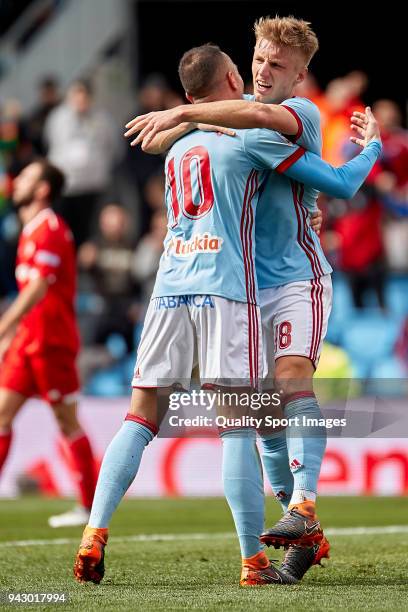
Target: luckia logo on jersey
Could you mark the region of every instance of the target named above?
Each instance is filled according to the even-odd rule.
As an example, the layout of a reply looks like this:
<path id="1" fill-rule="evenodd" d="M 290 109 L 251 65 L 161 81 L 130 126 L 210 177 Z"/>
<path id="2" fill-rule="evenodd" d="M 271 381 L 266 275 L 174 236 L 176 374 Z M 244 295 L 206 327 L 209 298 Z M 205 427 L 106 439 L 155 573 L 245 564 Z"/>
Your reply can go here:
<path id="1" fill-rule="evenodd" d="M 182 238 L 174 237 L 166 244 L 165 253 L 166 257 L 173 255 L 180 257 L 188 257 L 200 253 L 217 253 L 221 251 L 224 240 L 220 237 L 206 232 L 203 234 L 197 234 L 188 240 L 183 240 Z"/>

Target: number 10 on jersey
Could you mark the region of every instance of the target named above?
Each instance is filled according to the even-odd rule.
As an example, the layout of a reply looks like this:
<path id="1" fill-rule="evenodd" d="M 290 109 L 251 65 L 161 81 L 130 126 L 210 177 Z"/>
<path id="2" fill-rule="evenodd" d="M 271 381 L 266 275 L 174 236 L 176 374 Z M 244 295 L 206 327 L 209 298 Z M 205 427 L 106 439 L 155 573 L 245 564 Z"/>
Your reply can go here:
<path id="1" fill-rule="evenodd" d="M 167 186 L 170 190 L 171 204 L 173 219 L 173 223 L 170 227 L 175 227 L 178 223 L 180 214 L 191 220 L 196 220 L 208 214 L 214 205 L 214 198 L 213 189 L 211 181 L 211 169 L 208 151 L 202 146 L 197 146 L 190 149 L 183 155 L 178 167 L 181 192 L 181 202 L 178 198 L 177 191 L 175 161 L 174 157 L 168 162 L 167 173 Z"/>

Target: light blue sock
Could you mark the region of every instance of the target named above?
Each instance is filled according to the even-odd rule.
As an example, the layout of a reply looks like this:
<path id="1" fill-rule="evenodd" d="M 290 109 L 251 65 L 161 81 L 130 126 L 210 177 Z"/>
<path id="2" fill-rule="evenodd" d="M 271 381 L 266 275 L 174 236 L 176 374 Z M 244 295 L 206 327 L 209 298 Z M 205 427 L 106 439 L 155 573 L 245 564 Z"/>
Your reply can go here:
<path id="1" fill-rule="evenodd" d="M 278 433 L 267 436 L 261 436 L 262 446 L 262 459 L 264 467 L 274 494 L 276 498 L 280 503 L 284 513 L 286 512 L 293 492 L 294 479 L 289 464 L 288 452 L 286 438 L 286 430 Z"/>
<path id="2" fill-rule="evenodd" d="M 104 456 L 99 475 L 89 522 L 90 527 L 107 528 L 113 513 L 136 476 L 144 449 L 153 438 L 154 434 L 149 428 L 139 423 L 130 420 L 126 420 L 109 445 Z"/>
<path id="3" fill-rule="evenodd" d="M 225 496 L 231 510 L 240 544 L 242 558 L 252 557 L 263 549 L 259 539 L 264 527 L 264 494 L 262 468 L 256 443 L 256 431 L 251 429 L 241 429 L 227 432 L 221 434 L 223 445 L 223 458 L 222 471 Z"/>
<path id="4" fill-rule="evenodd" d="M 285 410 L 285 418 L 291 418 L 298 417 L 301 427 L 287 426 L 287 444 L 290 467 L 294 477 L 294 485 L 291 504 L 300 503 L 306 499 L 315 501 L 317 493 L 317 486 L 327 440 L 326 427 L 303 426 L 303 417 L 310 419 L 322 419 L 322 414 L 315 396 L 309 396 L 296 399 L 287 403 Z"/>

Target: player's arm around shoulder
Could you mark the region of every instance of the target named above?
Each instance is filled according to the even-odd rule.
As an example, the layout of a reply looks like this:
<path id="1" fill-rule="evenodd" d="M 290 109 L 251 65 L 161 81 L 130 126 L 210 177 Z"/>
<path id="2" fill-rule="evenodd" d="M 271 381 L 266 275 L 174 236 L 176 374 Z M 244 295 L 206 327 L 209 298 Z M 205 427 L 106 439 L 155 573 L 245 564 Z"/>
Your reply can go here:
<path id="1" fill-rule="evenodd" d="M 251 161 L 256 169 L 271 170 L 281 171 L 282 164 L 284 165 L 292 163 L 301 156 L 305 152 L 303 148 L 291 142 L 279 132 L 266 129 L 253 129 L 249 130 L 245 130 L 242 137 L 243 147 L 245 153 Z"/>
<path id="2" fill-rule="evenodd" d="M 282 105 L 276 104 L 266 104 L 254 101 L 255 102 L 242 102 L 242 116 L 241 125 L 236 125 L 231 127 L 252 128 L 263 128 L 279 132 L 282 134 L 292 136 L 297 134 L 298 130 L 298 123 L 293 113 Z"/>
<path id="3" fill-rule="evenodd" d="M 307 98 L 293 96 L 293 97 L 283 101 L 280 106 L 290 113 L 297 125 L 297 132 L 294 134 L 287 134 L 290 135 L 295 136 L 295 143 L 303 134 L 306 138 L 317 139 L 321 139 L 321 117 L 319 107 Z"/>

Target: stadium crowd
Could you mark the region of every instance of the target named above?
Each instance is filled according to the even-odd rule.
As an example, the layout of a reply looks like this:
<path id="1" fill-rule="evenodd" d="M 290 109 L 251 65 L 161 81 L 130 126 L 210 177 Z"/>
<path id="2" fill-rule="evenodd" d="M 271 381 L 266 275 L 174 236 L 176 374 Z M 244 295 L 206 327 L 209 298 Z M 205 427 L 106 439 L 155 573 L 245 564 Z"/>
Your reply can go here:
<path id="1" fill-rule="evenodd" d="M 0 111 L 0 310 L 4 309 L 15 292 L 14 265 L 19 226 L 10 198 L 13 177 L 35 156 L 44 155 L 63 170 L 67 178 L 67 186 L 63 197 L 54 207 L 70 224 L 78 250 L 79 292 L 77 305 L 83 345 L 80 364 L 85 391 L 97 394 L 119 394 L 127 390 L 146 305 L 151 292 L 166 230 L 166 218 L 163 205 L 164 194 L 163 157 L 145 154 L 139 147 L 130 148 L 122 137 L 121 129 L 94 99 L 91 83 L 85 80 L 75 81 L 64 94 L 60 91 L 57 79 L 50 76 L 39 82 L 37 107 L 27 115 L 23 115 L 19 101 L 3 101 Z M 382 129 L 383 153 L 362 189 L 349 201 L 331 199 L 322 194 L 318 203 L 324 215 L 322 243 L 334 268 L 335 300 L 328 336 L 329 343 L 340 345 L 350 357 L 355 374 L 362 377 L 403 375 L 408 368 L 408 133 L 404 128 L 401 110 L 393 100 L 381 99 L 371 105 Z M 363 72 L 355 71 L 331 81 L 323 91 L 312 74 L 296 93 L 312 99 L 322 112 L 323 158 L 335 165 L 340 165 L 356 154 L 356 146 L 350 143 L 349 119 L 352 112 L 364 108 L 367 77 Z M 151 75 L 139 90 L 134 114 L 170 108 L 183 102 L 180 94 L 172 90 L 162 75 Z M 368 337 L 379 324 L 384 331 L 386 341 L 370 360 L 361 352 L 361 341 L 365 352 L 364 332 Z M 125 203 L 121 197 L 121 184 L 131 185 L 135 197 Z"/>

